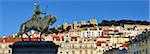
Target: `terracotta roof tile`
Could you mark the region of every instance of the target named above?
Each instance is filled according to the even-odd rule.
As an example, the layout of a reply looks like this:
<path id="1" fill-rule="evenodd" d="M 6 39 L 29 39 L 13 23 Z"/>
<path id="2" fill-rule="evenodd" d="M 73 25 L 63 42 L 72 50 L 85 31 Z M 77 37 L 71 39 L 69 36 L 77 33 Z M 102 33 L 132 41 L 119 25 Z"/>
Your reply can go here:
<path id="1" fill-rule="evenodd" d="M 101 43 L 106 43 L 106 45 L 109 45 L 105 42 L 107 41 L 97 41 L 96 45 L 99 46 L 100 46 Z"/>
<path id="2" fill-rule="evenodd" d="M 76 32 L 81 32 L 81 30 L 77 30 Z"/>
<path id="3" fill-rule="evenodd" d="M 4 39 L 5 40 L 7 41 L 5 42 L 17 42 L 22 40 L 20 39 L 14 39 L 13 36 L 9 36 Z"/>
<path id="4" fill-rule="evenodd" d="M 40 32 L 34 32 L 34 34 L 40 34 Z"/>
<path id="5" fill-rule="evenodd" d="M 99 36 L 96 38 L 111 38 L 111 36 Z"/>
<path id="6" fill-rule="evenodd" d="M 36 41 L 40 40 L 40 38 L 31 38 L 31 41 Z M 29 38 L 22 38 L 24 41 L 29 41 Z M 43 36 L 41 39 L 42 40 L 44 40 Z M 19 40 L 23 41 L 21 39 Z"/>
<path id="7" fill-rule="evenodd" d="M 103 30 L 103 32 L 109 32 L 114 30 Z"/>
<path id="8" fill-rule="evenodd" d="M 97 41 L 97 43 L 106 43 L 106 41 Z"/>
<path id="9" fill-rule="evenodd" d="M 0 42 L 2 42 L 2 40 L 4 39 L 0 38 Z"/>

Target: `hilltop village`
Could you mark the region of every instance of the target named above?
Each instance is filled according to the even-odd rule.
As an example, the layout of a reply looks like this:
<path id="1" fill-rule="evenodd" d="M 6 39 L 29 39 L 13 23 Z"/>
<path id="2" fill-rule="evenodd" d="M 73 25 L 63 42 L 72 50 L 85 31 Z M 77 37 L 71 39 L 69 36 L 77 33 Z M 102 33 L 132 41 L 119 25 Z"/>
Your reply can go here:
<path id="1" fill-rule="evenodd" d="M 49 29 L 49 35 L 41 35 L 43 36 L 39 39 L 41 32 L 35 31 L 33 30 L 27 33 L 30 35 L 31 35 L 31 41 L 40 41 L 40 39 L 43 41 L 51 41 L 55 43 L 56 45 L 60 45 L 59 46 L 57 54 L 117 54 L 121 53 L 128 54 L 146 54 L 150 53 L 150 32 L 150 22 L 145 21 L 141 21 L 123 20 L 116 21 L 114 20 L 104 20 L 100 23 L 98 23 L 96 19 L 91 19 L 88 21 L 81 21 L 81 23 L 79 23 L 76 21 L 75 21 L 71 24 L 69 24 L 66 22 L 63 23 L 63 25 L 59 25 L 56 27 Z M 16 35 L 18 34 L 14 34 L 10 36 L 4 36 L 1 38 L 0 39 L 0 54 L 12 54 L 12 49 L 8 46 L 16 42 L 22 42 L 21 37 L 17 37 Z M 29 41 L 28 36 L 24 34 L 23 35 L 22 37 L 24 41 Z"/>

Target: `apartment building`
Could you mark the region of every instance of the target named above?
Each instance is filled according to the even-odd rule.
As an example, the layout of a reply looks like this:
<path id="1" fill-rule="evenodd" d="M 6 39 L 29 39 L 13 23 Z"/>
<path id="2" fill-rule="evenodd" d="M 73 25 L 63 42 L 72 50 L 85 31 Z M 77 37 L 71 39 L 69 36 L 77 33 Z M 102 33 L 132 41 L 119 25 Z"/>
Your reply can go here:
<path id="1" fill-rule="evenodd" d="M 128 45 L 129 48 L 128 49 L 129 54 L 149 54 L 150 52 L 150 45 L 149 47 L 150 43 L 150 36 L 149 38 L 150 34 L 150 31 L 144 31 L 146 32 L 142 32 L 142 34 L 137 35 L 137 37 L 136 38 L 131 40 L 131 44 Z"/>
<path id="2" fill-rule="evenodd" d="M 96 44 L 96 39 L 92 38 L 93 39 L 89 38 L 82 38 L 78 36 L 59 36 L 56 35 L 52 36 L 52 38 L 53 42 L 60 46 L 58 49 L 58 50 L 57 54 L 89 54 L 87 53 L 92 54 L 96 54 L 96 46 L 95 42 Z"/>
<path id="3" fill-rule="evenodd" d="M 60 46 L 57 53 L 60 54 L 103 54 L 103 53 L 113 49 L 115 48 L 120 49 L 129 49 L 127 48 L 134 50 L 132 49 L 137 49 L 133 51 L 131 51 L 131 54 L 136 51 L 136 52 L 139 51 L 137 48 L 144 49 L 140 47 L 136 45 L 137 46 L 133 46 L 136 44 L 130 44 L 132 45 L 128 47 L 128 44 L 132 43 L 127 41 L 129 41 L 138 37 L 137 35 L 141 34 L 145 29 L 149 30 L 150 27 L 147 25 L 131 25 L 125 24 L 123 28 L 123 26 L 113 26 L 115 25 L 109 26 L 97 26 L 97 22 L 96 19 L 93 19 L 88 22 L 82 20 L 80 25 L 77 21 L 73 22 L 73 24 L 69 24 L 66 22 L 64 22 L 63 27 L 65 30 L 68 27 L 70 27 L 70 30 L 64 31 L 66 32 L 55 34 L 57 33 L 51 33 L 47 36 L 42 35 L 41 37 L 42 41 L 53 41 L 55 44 Z M 27 33 L 31 36 L 31 41 L 39 41 L 39 38 L 41 33 L 36 31 L 31 31 Z M 13 36 L 9 39 L 8 40 L 12 42 L 6 44 L 3 42 L 1 40 L 5 41 L 4 39 L 0 39 L 0 40 L 3 43 L 0 44 L 1 46 L 4 45 L 8 46 L 8 44 L 18 41 L 23 41 L 20 39 L 13 41 L 10 40 L 14 40 L 15 36 Z M 29 41 L 28 36 L 24 34 L 22 38 L 23 40 L 28 41 Z M 89 25 L 92 24 L 92 26 L 91 27 L 87 27 L 85 26 Z M 10 52 L 12 51 L 6 50 L 8 54 Z M 146 51 L 145 47 L 144 50 L 145 52 L 149 52 L 150 51 Z M 146 42 L 145 40 L 144 43 Z M 20 36 L 19 38 L 21 38 Z M 7 41 L 5 42 L 7 43 Z M 148 40 L 147 42 L 149 42 Z M 3 48 L 5 49 L 7 48 Z M 149 50 L 148 48 L 147 50 Z M 2 52 L 4 52 L 3 50 Z"/>

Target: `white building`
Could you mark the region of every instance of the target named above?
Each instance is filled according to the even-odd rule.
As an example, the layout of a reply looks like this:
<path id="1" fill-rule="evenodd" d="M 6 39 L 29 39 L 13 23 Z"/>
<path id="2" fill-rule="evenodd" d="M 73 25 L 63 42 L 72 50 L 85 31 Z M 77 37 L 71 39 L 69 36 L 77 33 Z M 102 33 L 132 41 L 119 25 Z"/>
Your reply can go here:
<path id="1" fill-rule="evenodd" d="M 88 29 L 86 30 L 80 30 L 74 31 L 70 31 L 67 33 L 63 35 L 68 36 L 80 36 L 81 38 L 86 37 L 93 37 L 102 36 L 102 30 L 99 30 L 99 28 L 95 29 L 86 28 Z"/>

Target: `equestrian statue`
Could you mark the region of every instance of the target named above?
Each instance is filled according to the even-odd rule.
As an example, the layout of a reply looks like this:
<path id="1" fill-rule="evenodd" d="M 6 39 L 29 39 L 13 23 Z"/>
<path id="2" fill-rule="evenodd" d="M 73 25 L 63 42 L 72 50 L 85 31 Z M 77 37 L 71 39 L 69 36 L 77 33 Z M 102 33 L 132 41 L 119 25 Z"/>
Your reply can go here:
<path id="1" fill-rule="evenodd" d="M 49 26 L 50 26 L 55 23 L 53 22 L 56 22 L 56 17 L 49 15 L 47 15 L 42 18 L 39 16 L 42 14 L 46 14 L 46 12 L 41 12 L 39 9 L 39 5 L 35 3 L 34 2 L 34 6 L 37 8 L 34 10 L 34 15 L 33 13 L 32 18 L 21 24 L 20 29 L 18 35 L 19 36 L 21 36 L 22 41 L 24 41 L 22 37 L 24 33 L 25 34 L 29 37 L 30 42 L 31 40 L 31 35 L 28 35 L 28 32 L 31 30 L 35 30 L 41 32 L 40 37 L 40 42 L 41 40 L 41 35 L 46 34 L 46 36 L 49 32 Z"/>

